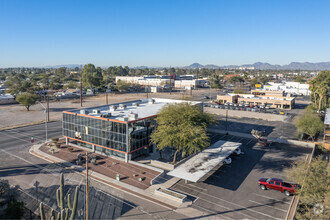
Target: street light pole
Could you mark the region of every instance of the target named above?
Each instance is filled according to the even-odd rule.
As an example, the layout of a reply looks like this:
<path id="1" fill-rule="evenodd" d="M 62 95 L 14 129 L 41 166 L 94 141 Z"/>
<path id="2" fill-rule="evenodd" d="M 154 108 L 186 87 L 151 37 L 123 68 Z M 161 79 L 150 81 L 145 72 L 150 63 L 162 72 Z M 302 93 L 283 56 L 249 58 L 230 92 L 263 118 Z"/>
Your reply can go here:
<path id="1" fill-rule="evenodd" d="M 45 110 L 45 123 L 46 135 L 45 139 L 46 137 L 46 143 L 48 138 L 47 136 L 48 132 L 47 131 L 47 109 L 42 103 L 38 101 L 38 102 Z"/>

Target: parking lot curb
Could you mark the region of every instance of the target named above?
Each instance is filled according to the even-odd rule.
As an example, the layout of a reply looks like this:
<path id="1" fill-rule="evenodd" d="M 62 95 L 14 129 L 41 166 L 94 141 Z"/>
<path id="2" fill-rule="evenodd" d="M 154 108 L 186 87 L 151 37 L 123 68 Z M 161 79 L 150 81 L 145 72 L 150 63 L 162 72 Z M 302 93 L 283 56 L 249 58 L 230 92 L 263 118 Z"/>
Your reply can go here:
<path id="1" fill-rule="evenodd" d="M 16 125 L 4 127 L 2 128 L 0 128 L 0 131 L 13 129 L 23 127 L 34 125 L 44 124 L 46 122 L 44 121 L 38 121 L 36 122 L 28 123 Z M 47 122 L 48 123 L 60 121 L 61 120 L 49 120 L 51 121 Z"/>

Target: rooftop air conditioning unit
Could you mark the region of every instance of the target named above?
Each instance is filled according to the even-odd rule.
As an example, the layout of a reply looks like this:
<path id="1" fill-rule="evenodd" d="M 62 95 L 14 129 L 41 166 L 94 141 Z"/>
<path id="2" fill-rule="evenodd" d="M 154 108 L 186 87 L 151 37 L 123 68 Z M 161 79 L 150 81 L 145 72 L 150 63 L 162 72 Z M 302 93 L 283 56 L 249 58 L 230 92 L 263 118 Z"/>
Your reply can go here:
<path id="1" fill-rule="evenodd" d="M 148 104 L 154 104 L 155 102 L 155 100 L 153 99 L 149 99 L 148 102 Z"/>
<path id="2" fill-rule="evenodd" d="M 127 106 L 124 104 L 119 104 L 119 109 L 126 109 Z"/>
<path id="3" fill-rule="evenodd" d="M 100 112 L 100 110 L 98 109 L 93 109 L 93 114 L 99 114 Z"/>
<path id="4" fill-rule="evenodd" d="M 117 108 L 117 106 L 113 105 L 112 105 L 109 107 L 110 111 L 115 111 Z"/>
<path id="5" fill-rule="evenodd" d="M 89 111 L 84 109 L 82 109 L 81 111 L 80 109 L 80 114 L 88 115 L 89 113 Z"/>
<path id="6" fill-rule="evenodd" d="M 132 103 L 133 108 L 134 107 L 138 107 L 139 105 L 139 103 Z"/>
<path id="7" fill-rule="evenodd" d="M 138 118 L 138 114 L 136 113 L 129 113 L 128 116 L 129 120 L 137 120 Z"/>
<path id="8" fill-rule="evenodd" d="M 121 117 L 123 118 L 119 118 L 119 120 L 124 121 L 128 122 L 126 121 L 128 121 L 128 117 Z"/>

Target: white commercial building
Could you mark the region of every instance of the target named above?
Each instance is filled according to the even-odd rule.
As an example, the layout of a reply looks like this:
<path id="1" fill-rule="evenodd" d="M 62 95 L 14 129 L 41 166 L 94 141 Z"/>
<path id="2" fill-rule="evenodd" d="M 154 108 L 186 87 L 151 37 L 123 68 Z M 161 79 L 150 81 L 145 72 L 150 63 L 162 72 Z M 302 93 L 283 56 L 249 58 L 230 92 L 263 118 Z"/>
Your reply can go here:
<path id="1" fill-rule="evenodd" d="M 294 95 L 310 95 L 311 93 L 311 91 L 309 89 L 309 84 L 302 84 L 298 82 L 289 82 L 279 83 L 269 82 L 268 85 L 264 85 L 264 90 L 279 91 L 283 91 L 286 93 Z"/>
<path id="2" fill-rule="evenodd" d="M 142 85 L 149 86 L 159 86 L 170 85 L 170 82 L 174 87 L 174 79 L 170 79 L 170 77 L 168 76 L 117 76 L 116 79 L 116 83 L 120 80 L 129 83 Z"/>

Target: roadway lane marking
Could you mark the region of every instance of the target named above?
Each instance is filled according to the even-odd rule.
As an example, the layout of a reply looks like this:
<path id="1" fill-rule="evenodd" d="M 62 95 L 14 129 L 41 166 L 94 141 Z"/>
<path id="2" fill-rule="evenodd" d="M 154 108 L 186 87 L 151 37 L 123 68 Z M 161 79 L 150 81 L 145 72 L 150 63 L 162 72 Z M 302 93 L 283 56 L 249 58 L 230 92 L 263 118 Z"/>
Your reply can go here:
<path id="1" fill-rule="evenodd" d="M 21 160 L 36 167 L 42 171 L 43 169 L 44 171 L 44 167 L 41 166 L 33 163 L 23 158 L 13 154 L 9 152 L 2 149 L 1 150 L 1 151 L 11 156 Z M 58 176 L 58 173 L 57 172 L 53 172 L 45 170 L 47 171 L 44 173 L 48 173 L 47 172 L 51 174 L 51 175 Z"/>
<path id="2" fill-rule="evenodd" d="M 17 139 L 21 141 L 22 141 L 30 143 L 32 142 L 29 140 L 22 139 L 14 136 L 12 135 L 11 135 L 1 132 L 0 135 L 2 134 L 3 135 L 9 136 L 9 137 Z"/>
<path id="3" fill-rule="evenodd" d="M 283 209 L 282 209 L 269 205 L 268 205 L 261 203 L 251 200 L 247 200 L 250 202 L 255 203 L 259 205 L 270 207 L 273 209 L 275 209 L 286 213 L 288 211 Z"/>
<path id="4" fill-rule="evenodd" d="M 203 191 L 207 191 L 207 189 L 196 186 L 192 184 L 186 184 L 186 186 L 193 187 L 194 187 Z"/>
<path id="5" fill-rule="evenodd" d="M 40 139 L 44 139 L 45 137 L 45 135 L 43 134 L 41 134 L 43 136 L 36 136 L 39 135 L 39 134 L 35 135 L 37 134 L 30 133 L 23 131 L 17 132 L 19 131 L 12 131 L 9 130 L 5 132 L 9 132 L 21 135 L 21 136 L 28 137 L 32 136 L 36 137 Z M 53 136 L 55 132 L 56 133 L 61 133 L 62 135 L 62 130 L 60 131 L 51 132 L 53 135 L 50 134 L 50 136 Z M 47 131 L 48 135 L 50 132 L 47 128 L 48 132 Z M 43 130 L 44 132 L 46 131 L 44 130 Z M 2 131 L 1 133 L 3 133 Z M 9 133 L 8 135 L 10 135 Z"/>
<path id="6" fill-rule="evenodd" d="M 275 199 L 271 197 L 258 194 L 254 193 L 252 193 L 260 197 L 262 197 L 276 201 L 288 204 L 290 204 L 290 202 L 288 202 L 280 200 Z"/>

